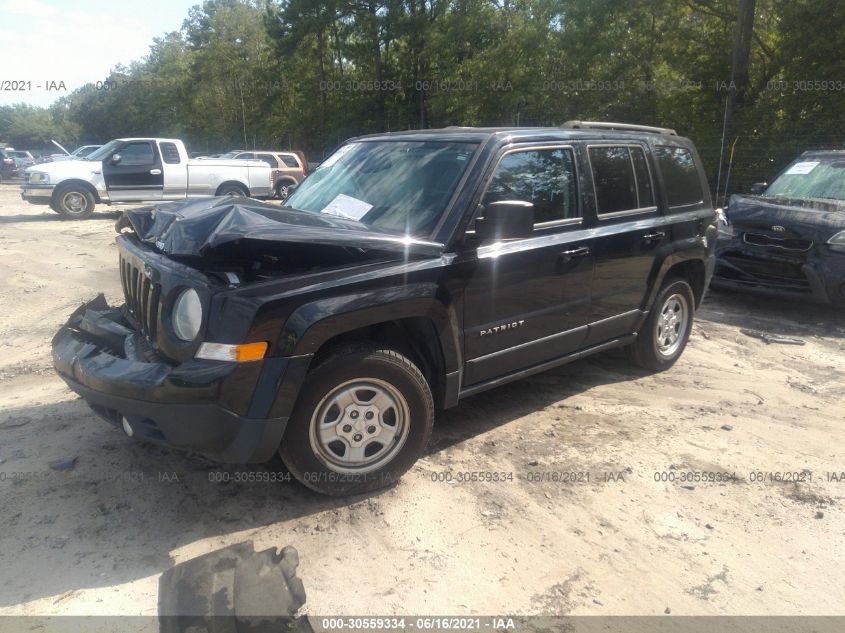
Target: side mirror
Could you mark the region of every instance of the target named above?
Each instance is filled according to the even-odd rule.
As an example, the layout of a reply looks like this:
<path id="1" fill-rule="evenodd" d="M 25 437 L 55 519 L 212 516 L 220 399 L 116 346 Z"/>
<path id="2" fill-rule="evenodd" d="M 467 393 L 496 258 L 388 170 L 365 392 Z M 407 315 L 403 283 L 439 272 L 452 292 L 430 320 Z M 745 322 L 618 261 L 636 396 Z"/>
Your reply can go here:
<path id="1" fill-rule="evenodd" d="M 122 159 L 122 156 L 118 153 L 112 155 L 111 160 L 112 165 L 116 165 L 120 163 Z"/>
<path id="2" fill-rule="evenodd" d="M 508 200 L 490 203 L 483 211 L 483 216 L 476 219 L 475 224 L 476 235 L 483 241 L 497 241 L 505 239 L 522 238 L 531 236 L 533 232 L 534 218 L 534 205 L 530 202 L 515 200 Z"/>
<path id="3" fill-rule="evenodd" d="M 753 183 L 750 189 L 751 194 L 759 195 L 763 194 L 768 186 L 768 183 L 764 182 Z"/>

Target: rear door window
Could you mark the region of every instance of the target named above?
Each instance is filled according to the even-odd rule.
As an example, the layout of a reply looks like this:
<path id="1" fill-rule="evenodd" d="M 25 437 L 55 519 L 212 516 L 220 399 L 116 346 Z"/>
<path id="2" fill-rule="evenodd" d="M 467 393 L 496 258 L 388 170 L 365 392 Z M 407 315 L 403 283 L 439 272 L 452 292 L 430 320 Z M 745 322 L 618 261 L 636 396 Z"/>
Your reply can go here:
<path id="1" fill-rule="evenodd" d="M 270 154 L 266 153 L 260 153 L 256 155 L 258 159 L 263 161 L 267 163 L 272 168 L 278 168 L 278 162 L 274 156 Z"/>
<path id="2" fill-rule="evenodd" d="M 294 156 L 286 155 L 280 155 L 281 160 L 283 161 L 286 167 L 298 169 L 300 166 L 297 160 Z"/>
<path id="3" fill-rule="evenodd" d="M 668 204 L 670 208 L 694 205 L 703 202 L 704 198 L 698 171 L 691 152 L 687 148 L 657 145 L 654 149 L 655 157 L 662 174 L 665 186 Z"/>
<path id="4" fill-rule="evenodd" d="M 644 151 L 641 147 L 623 145 L 589 146 L 588 151 L 594 184 L 597 210 L 599 216 L 629 211 L 654 208 L 654 197 L 652 181 Z"/>

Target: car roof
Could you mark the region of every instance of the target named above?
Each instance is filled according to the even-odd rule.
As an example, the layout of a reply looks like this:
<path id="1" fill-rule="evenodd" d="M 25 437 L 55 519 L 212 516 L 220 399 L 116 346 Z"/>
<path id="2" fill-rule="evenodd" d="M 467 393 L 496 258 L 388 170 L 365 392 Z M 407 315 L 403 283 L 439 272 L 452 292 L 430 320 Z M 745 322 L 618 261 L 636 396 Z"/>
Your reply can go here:
<path id="1" fill-rule="evenodd" d="M 801 158 L 810 157 L 822 157 L 841 158 L 845 158 L 845 150 L 810 150 L 803 152 L 800 156 Z"/>
<path id="2" fill-rule="evenodd" d="M 609 128 L 539 127 L 469 127 L 453 126 L 440 129 L 411 130 L 407 131 L 372 134 L 357 137 L 348 140 L 364 141 L 429 141 L 483 143 L 493 141 L 517 143 L 522 142 L 593 139 L 644 140 L 659 138 L 661 143 L 674 144 L 686 144 L 686 138 L 672 134 L 640 130 L 632 130 Z"/>
<path id="3" fill-rule="evenodd" d="M 296 153 L 290 151 L 272 150 L 252 149 L 247 150 L 235 150 L 239 153 L 266 153 L 280 155 L 285 155 L 296 156 Z"/>
<path id="4" fill-rule="evenodd" d="M 124 138 L 118 138 L 113 140 L 124 141 L 155 141 L 162 142 L 181 143 L 180 139 L 165 138 L 153 137 L 128 137 Z"/>

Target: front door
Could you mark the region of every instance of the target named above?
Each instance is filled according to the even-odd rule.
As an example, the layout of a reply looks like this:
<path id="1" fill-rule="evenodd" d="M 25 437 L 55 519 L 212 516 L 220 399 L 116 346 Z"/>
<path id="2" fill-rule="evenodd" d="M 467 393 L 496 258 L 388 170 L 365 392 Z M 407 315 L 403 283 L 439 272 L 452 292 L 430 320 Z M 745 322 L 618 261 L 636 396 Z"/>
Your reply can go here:
<path id="1" fill-rule="evenodd" d="M 466 288 L 464 312 L 464 338 L 466 363 L 463 384 L 469 386 L 517 371 L 569 353 L 579 348 L 587 336 L 590 304 L 590 287 L 593 268 L 593 239 L 583 224 L 574 149 L 570 146 L 541 146 L 509 150 L 500 158 L 481 201 L 481 208 L 493 201 L 519 200 L 533 203 L 535 214 L 534 233 L 529 237 L 482 245 L 477 248 L 477 257 Z"/>
<path id="2" fill-rule="evenodd" d="M 155 142 L 150 140 L 140 140 L 136 141 L 128 141 L 109 156 L 103 159 L 103 174 L 110 201 L 126 201 L 157 200 L 162 198 L 164 183 L 162 162 Z"/>

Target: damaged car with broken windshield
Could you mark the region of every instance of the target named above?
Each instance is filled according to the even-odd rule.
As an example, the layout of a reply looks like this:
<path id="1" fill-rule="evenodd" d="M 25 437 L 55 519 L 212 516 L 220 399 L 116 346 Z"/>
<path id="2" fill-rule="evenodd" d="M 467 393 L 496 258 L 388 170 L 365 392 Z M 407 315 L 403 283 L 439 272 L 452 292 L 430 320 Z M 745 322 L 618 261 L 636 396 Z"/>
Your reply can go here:
<path id="1" fill-rule="evenodd" d="M 811 151 L 803 154 L 779 174 L 771 184 L 759 183 L 752 186 L 752 195 L 733 195 L 721 219 L 717 249 L 717 265 L 712 282 L 713 287 L 735 290 L 751 291 L 845 307 L 845 151 Z"/>
<path id="2" fill-rule="evenodd" d="M 624 348 L 632 362 L 654 371 L 668 370 L 682 354 L 715 262 L 716 219 L 700 160 L 691 142 L 664 128 L 575 122 L 562 128 L 448 129 L 378 135 L 354 139 L 341 147 L 299 185 L 281 207 L 235 196 L 167 203 L 126 211 L 117 224 L 120 278 L 126 304 L 112 308 L 102 295 L 79 308 L 53 338 L 53 361 L 58 374 L 104 418 L 134 438 L 200 452 L 222 463 L 265 462 L 278 452 L 292 474 L 310 488 L 328 494 L 360 493 L 391 485 L 425 452 L 436 410 L 455 406 L 462 398 L 607 349 Z"/>

